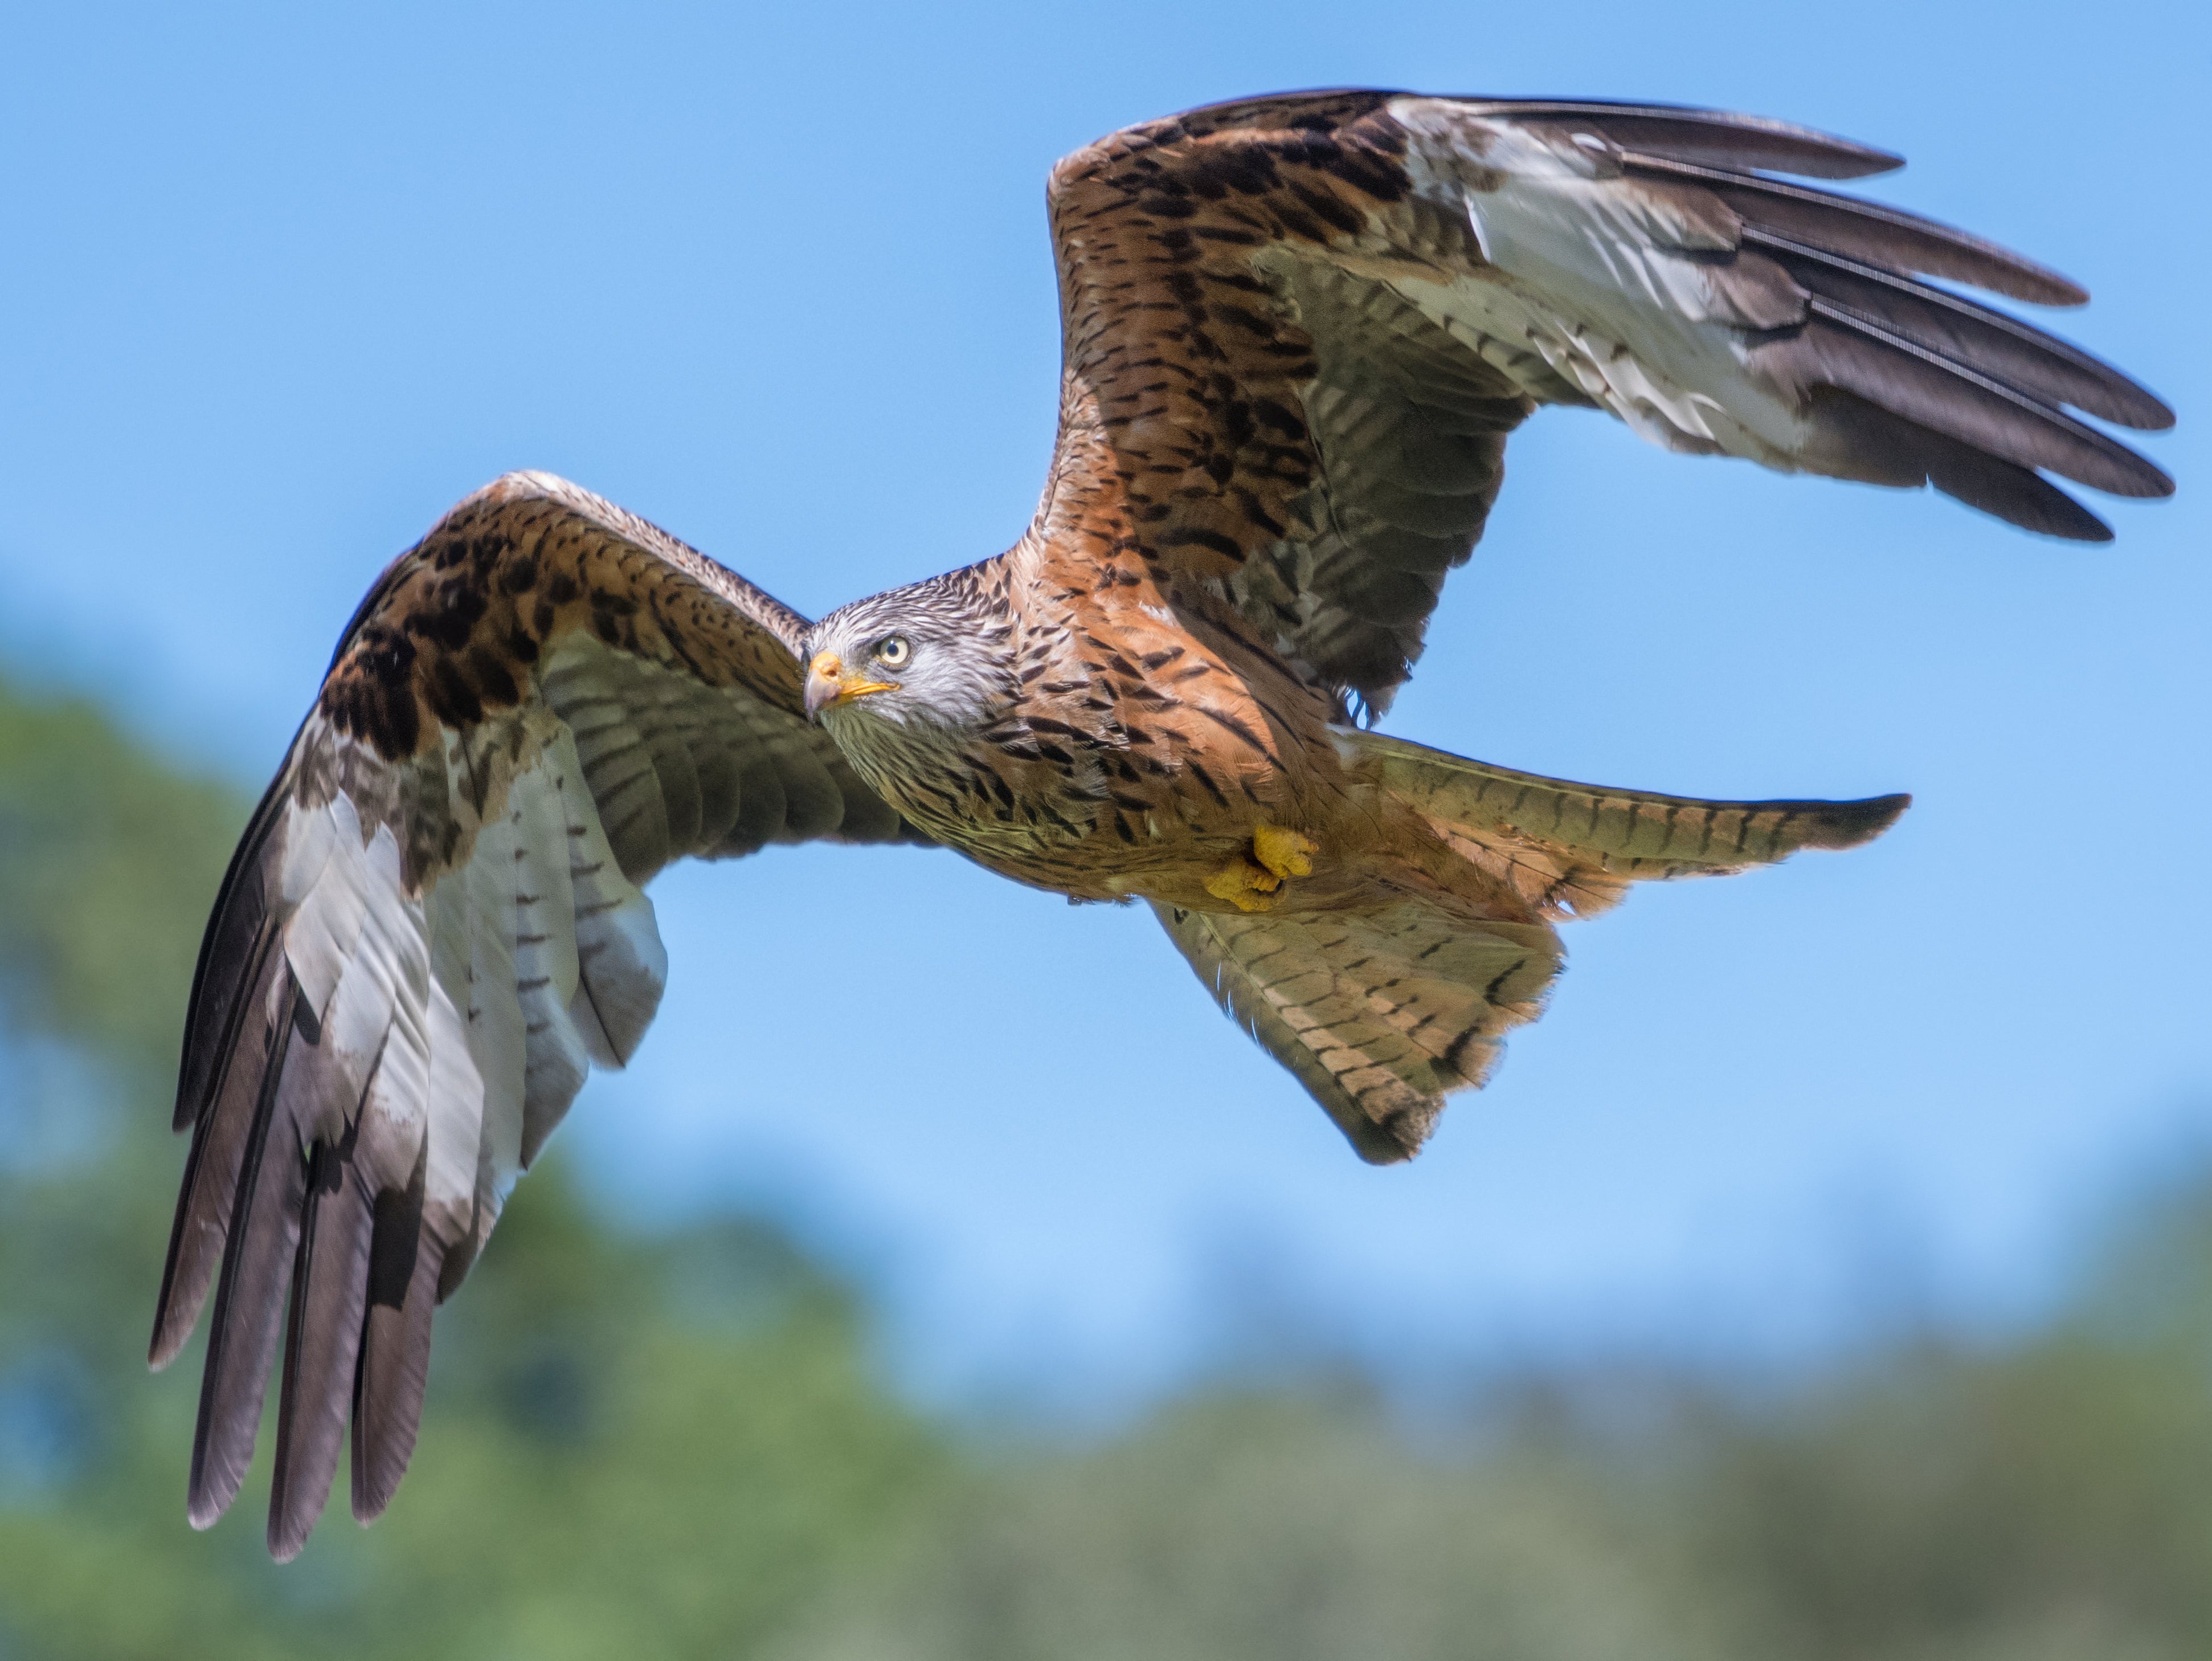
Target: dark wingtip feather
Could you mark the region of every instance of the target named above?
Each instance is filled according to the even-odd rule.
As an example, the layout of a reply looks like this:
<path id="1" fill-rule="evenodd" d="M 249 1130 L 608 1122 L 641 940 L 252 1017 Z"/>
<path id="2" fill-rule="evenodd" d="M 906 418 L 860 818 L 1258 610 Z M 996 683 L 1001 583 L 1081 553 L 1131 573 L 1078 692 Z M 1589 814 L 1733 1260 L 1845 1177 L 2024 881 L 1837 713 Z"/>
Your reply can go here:
<path id="1" fill-rule="evenodd" d="M 2108 524 L 2063 490 L 2027 470 L 2009 470 L 2021 475 L 2016 478 L 1991 477 L 2009 465 L 1978 457 L 1989 464 L 1979 468 L 1964 461 L 1954 466 L 1930 465 L 1929 482 L 1934 488 L 1968 506 L 1995 515 L 2029 532 L 2066 541 L 2094 544 L 2112 543 L 2116 536 Z"/>
<path id="2" fill-rule="evenodd" d="M 2157 431 L 2169 430 L 2176 424 L 2177 417 L 2172 406 L 2142 386 L 2130 380 L 2126 385 L 2134 397 L 2134 406 L 2124 415 L 2110 417 L 2141 430 Z"/>
<path id="3" fill-rule="evenodd" d="M 2071 279 L 1986 239 L 1879 203 L 1765 178 L 1735 168 L 1680 161 L 1646 151 L 1626 155 L 1626 172 L 1702 186 L 1712 191 L 1753 226 L 1849 253 L 1856 259 L 1968 283 L 2018 300 L 2057 307 L 2086 304 L 2088 293 Z"/>
<path id="4" fill-rule="evenodd" d="M 2112 437 L 1957 356 L 1928 348 L 1846 307 L 1817 298 L 1808 302 L 1813 318 L 1796 341 L 1777 348 L 1777 356 L 1802 356 L 1813 368 L 1809 376 L 1927 429 L 1942 433 L 1977 453 L 2025 468 L 2041 468 L 2113 495 L 2140 498 L 2172 495 L 2173 482 L 2161 468 Z"/>
<path id="5" fill-rule="evenodd" d="M 1814 441 L 1800 459 L 1808 470 L 1835 477 L 1901 488 L 1928 486 L 2032 532 L 2073 541 L 2105 542 L 2113 539 L 2109 526 L 2030 468 L 1986 453 L 1963 441 L 1893 413 L 1852 392 L 1824 385 L 1814 389 L 1807 413 L 1814 426 Z"/>
<path id="6" fill-rule="evenodd" d="M 2052 269 L 2006 251 L 2015 279 L 2014 286 L 1989 285 L 1996 291 L 2034 303 L 2061 308 L 2085 307 L 2092 297 L 2087 288 Z"/>
<path id="7" fill-rule="evenodd" d="M 210 1327 L 189 1479 L 189 1513 L 195 1527 L 207 1527 L 233 1503 L 251 1460 L 296 1246 L 306 1185 L 306 1165 L 283 1153 L 293 1128 L 275 1126 L 287 1074 L 319 1036 L 301 987 L 292 979 L 274 1035 L 278 1051 L 259 1081 L 254 1121 L 240 1169 Z"/>
<path id="8" fill-rule="evenodd" d="M 338 1147 L 318 1141 L 311 1159 L 306 1207 L 294 1273 L 267 1528 L 267 1549 L 277 1561 L 289 1561 L 304 1547 L 329 1498 L 356 1378 L 374 1214 L 355 1165 L 363 1121 L 357 1116 Z"/>
<path id="9" fill-rule="evenodd" d="M 357 1521 L 366 1525 L 382 1513 L 392 1500 L 412 1456 L 427 1379 L 433 1317 L 446 1248 L 439 1234 L 424 1225 L 427 1141 L 407 1188 L 380 1193 L 375 1202 L 367 1284 L 367 1308 L 355 1378 L 351 1419 L 351 1509 Z"/>
<path id="10" fill-rule="evenodd" d="M 229 861 L 199 947 L 187 1011 L 172 1129 L 180 1133 L 193 1127 L 210 1108 L 240 1017 L 240 1003 L 252 990 L 252 945 L 268 928 L 270 878 L 281 849 L 270 848 L 272 833 L 290 793 L 289 768 L 279 772 L 259 801 Z"/>
<path id="11" fill-rule="evenodd" d="M 1683 161 L 1826 179 L 1854 179 L 1890 172 L 1904 165 L 1902 155 L 1818 130 L 1755 115 L 1662 103 L 1616 102 L 1594 100 L 1472 99 L 1464 101 L 1516 119 L 1588 121 L 1619 144 Z"/>
<path id="12" fill-rule="evenodd" d="M 2082 350 L 1999 310 L 1895 271 L 1747 224 L 1741 234 L 1745 244 L 1782 264 L 1796 283 L 1817 298 L 1834 302 L 1935 352 L 1966 362 L 2051 405 L 2067 405 L 2119 424 L 2145 430 L 2164 430 L 2174 424 L 2172 407 L 2124 374 Z"/>
<path id="13" fill-rule="evenodd" d="M 197 1123 L 183 1177 L 156 1304 L 148 1362 L 154 1371 L 164 1369 L 185 1346 L 215 1275 L 216 1255 L 229 1234 L 238 1177 L 255 1124 L 275 1046 L 266 1017 L 253 1033 L 245 1031 L 248 1014 L 273 998 L 276 976 L 288 973 L 274 919 L 264 918 L 220 1037 L 223 1062 L 208 1078 L 208 1099 Z"/>

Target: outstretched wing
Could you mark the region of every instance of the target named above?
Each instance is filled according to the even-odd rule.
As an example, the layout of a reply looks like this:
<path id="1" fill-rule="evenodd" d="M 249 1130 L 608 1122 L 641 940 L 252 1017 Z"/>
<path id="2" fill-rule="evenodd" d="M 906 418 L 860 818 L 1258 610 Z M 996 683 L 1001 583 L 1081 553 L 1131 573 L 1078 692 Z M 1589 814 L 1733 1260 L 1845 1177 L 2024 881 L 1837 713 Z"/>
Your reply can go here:
<path id="1" fill-rule="evenodd" d="M 1929 276 L 2045 305 L 2082 303 L 2075 284 L 1987 242 L 1895 210 L 1771 177 L 1853 178 L 1899 166 L 1896 156 L 1758 118 L 1663 106 L 1457 98 L 1357 91 L 1278 96 L 1220 106 L 1120 131 L 1062 161 L 1050 184 L 1066 333 L 1061 442 L 1042 519 L 1064 551 L 1094 536 L 1133 538 L 1187 614 L 1231 604 L 1264 639 L 1326 685 L 1382 708 L 1410 667 L 1447 570 L 1466 560 L 1500 484 L 1505 435 L 1540 403 L 1601 407 L 1664 447 L 1887 485 L 1934 487 L 2032 531 L 2089 540 L 2110 532 L 2042 472 L 2129 497 L 2168 494 L 2168 478 L 2072 410 L 2134 428 L 2165 428 L 2171 411 L 2113 368 L 2012 318 L 1920 279 Z"/>
<path id="2" fill-rule="evenodd" d="M 281 1323 L 287 1329 L 269 1542 L 280 1559 L 301 1547 L 326 1498 L 350 1415 L 353 1508 L 366 1521 L 387 1504 L 411 1453 L 427 1372 L 432 1305 L 456 1287 L 492 1228 L 506 1195 L 570 1104 L 592 1062 L 619 1068 L 635 1050 L 659 1003 L 666 963 L 642 884 L 674 858 L 746 855 L 771 842 L 922 840 L 863 784 L 803 709 L 799 651 L 806 621 L 645 521 L 553 477 L 516 473 L 469 497 L 383 575 L 349 625 L 318 699 L 235 853 L 204 938 L 187 1023 L 175 1125 L 193 1132 L 155 1322 L 150 1359 L 164 1366 L 188 1338 L 221 1259 L 191 1467 L 189 1514 L 205 1527 L 233 1500 L 251 1457 Z"/>

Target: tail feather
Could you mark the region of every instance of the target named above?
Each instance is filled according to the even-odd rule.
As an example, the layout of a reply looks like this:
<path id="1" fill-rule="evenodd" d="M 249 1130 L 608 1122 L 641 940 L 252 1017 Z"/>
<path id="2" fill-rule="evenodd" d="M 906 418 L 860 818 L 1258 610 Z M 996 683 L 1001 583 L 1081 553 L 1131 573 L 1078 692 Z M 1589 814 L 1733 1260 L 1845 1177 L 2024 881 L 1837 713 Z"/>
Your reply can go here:
<path id="1" fill-rule="evenodd" d="M 1358 759 L 1377 770 L 1384 787 L 1419 810 L 1460 855 L 1504 883 L 1547 917 L 1588 916 L 1616 903 L 1631 882 L 1731 873 L 1779 861 L 1802 848 L 1844 849 L 1860 845 L 1887 830 L 1911 802 L 1904 794 L 1852 801 L 1802 800 L 1717 801 L 1592 786 L 1480 763 L 1370 732 L 1340 732 L 1340 738 Z"/>
<path id="2" fill-rule="evenodd" d="M 1401 873 L 1405 886 L 1386 889 L 1378 877 L 1376 904 L 1366 912 L 1314 915 L 1209 915 L 1154 904 L 1163 926 L 1224 1011 L 1297 1078 L 1366 1161 L 1381 1164 L 1409 1159 L 1427 1138 L 1449 1092 L 1480 1086 L 1499 1058 L 1504 1032 L 1535 1017 L 1562 958 L 1557 938 L 1549 926 L 1470 918 L 1445 897 L 1421 891 L 1412 874 Z"/>
<path id="3" fill-rule="evenodd" d="M 1219 1006 L 1300 1081 L 1365 1160 L 1385 1164 L 1413 1157 L 1430 1134 L 1449 1093 L 1480 1086 L 1498 1059 L 1504 1033 L 1537 1016 L 1563 957 L 1552 921 L 1604 910 L 1633 881 L 1721 873 L 1780 860 L 1800 848 L 1850 848 L 1870 839 L 1893 822 L 1910 800 L 1899 794 L 1861 801 L 1711 801 L 1583 785 L 1487 765 L 1366 732 L 1340 732 L 1349 762 L 1415 810 L 1480 878 L 1389 852 L 1370 854 L 1360 894 L 1321 910 L 1216 914 L 1153 904 L 1164 928 Z M 1500 889 L 1518 897 L 1525 910 L 1504 903 Z"/>

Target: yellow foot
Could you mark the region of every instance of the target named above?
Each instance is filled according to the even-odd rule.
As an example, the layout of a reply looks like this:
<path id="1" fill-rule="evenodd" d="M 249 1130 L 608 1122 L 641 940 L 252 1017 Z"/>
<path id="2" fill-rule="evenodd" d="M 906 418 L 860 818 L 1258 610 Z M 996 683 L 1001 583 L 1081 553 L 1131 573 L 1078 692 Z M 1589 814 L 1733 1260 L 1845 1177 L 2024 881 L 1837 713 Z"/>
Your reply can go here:
<path id="1" fill-rule="evenodd" d="M 1207 893 L 1236 905 L 1242 912 L 1267 911 L 1273 905 L 1281 879 L 1241 854 L 1209 878 L 1205 885 Z"/>
<path id="2" fill-rule="evenodd" d="M 1258 912 L 1270 910 L 1276 902 L 1283 880 L 1312 873 L 1312 855 L 1319 851 L 1318 844 L 1301 834 L 1271 825 L 1262 825 L 1255 831 L 1249 855 L 1240 854 L 1208 879 L 1205 885 L 1207 893 L 1236 905 L 1243 912 Z"/>
<path id="3" fill-rule="evenodd" d="M 1310 875 L 1313 868 L 1311 856 L 1319 852 L 1319 844 L 1300 833 L 1263 824 L 1255 831 L 1252 842 L 1253 858 L 1279 879 Z"/>

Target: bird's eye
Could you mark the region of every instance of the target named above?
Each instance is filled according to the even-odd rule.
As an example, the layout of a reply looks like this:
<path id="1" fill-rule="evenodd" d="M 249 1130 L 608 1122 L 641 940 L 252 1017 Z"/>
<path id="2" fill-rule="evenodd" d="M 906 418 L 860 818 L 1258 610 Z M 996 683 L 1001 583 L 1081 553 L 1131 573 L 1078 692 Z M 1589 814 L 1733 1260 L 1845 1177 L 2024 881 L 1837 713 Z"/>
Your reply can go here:
<path id="1" fill-rule="evenodd" d="M 873 648 L 873 654 L 879 662 L 887 667 L 896 668 L 905 665 L 911 654 L 911 643 L 906 636 L 893 635 L 878 642 Z"/>

